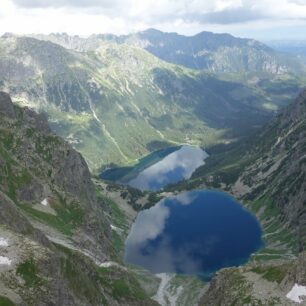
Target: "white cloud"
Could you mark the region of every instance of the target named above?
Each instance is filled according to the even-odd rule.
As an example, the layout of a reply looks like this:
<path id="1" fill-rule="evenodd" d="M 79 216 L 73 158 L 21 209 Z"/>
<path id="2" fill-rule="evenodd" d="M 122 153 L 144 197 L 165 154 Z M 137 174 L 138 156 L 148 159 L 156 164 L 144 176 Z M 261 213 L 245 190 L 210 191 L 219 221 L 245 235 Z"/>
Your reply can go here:
<path id="1" fill-rule="evenodd" d="M 149 27 L 155 27 L 162 30 L 175 31 L 187 34 L 194 33 L 201 30 L 210 30 L 215 29 L 219 32 L 230 32 L 237 25 L 244 23 L 244 29 L 255 29 L 262 24 L 269 24 L 272 20 L 274 28 L 282 25 L 284 21 L 290 20 L 290 22 L 302 21 L 304 28 L 306 23 L 306 0 L 300 0 L 181 0 L 59 0 L 1 0 L 0 15 L 0 26 L 1 32 L 29 33 L 38 32 L 46 33 L 55 32 L 67 32 L 71 34 L 89 35 L 93 33 L 99 33 L 110 32 L 119 34 L 143 30 Z"/>
<path id="2" fill-rule="evenodd" d="M 227 14 L 238 12 L 243 12 L 249 15 L 256 15 L 260 20 L 263 16 L 283 19 L 294 18 L 306 18 L 306 1 L 302 0 L 210 0 L 206 1 L 198 0 L 105 0 L 9 0 L 3 1 L 13 3 L 20 8 L 29 8 L 33 9 L 42 8 L 68 8 L 70 11 L 72 7 L 81 11 L 92 8 L 101 13 L 106 12 L 110 14 L 115 12 L 119 18 L 134 18 L 145 21 L 153 19 L 155 17 L 163 19 L 165 17 L 169 19 L 173 19 L 184 18 L 194 14 L 196 18 L 210 14 L 222 13 Z M 93 9 L 91 12 L 94 13 Z"/>
<path id="3" fill-rule="evenodd" d="M 112 7 L 117 4 L 121 2 L 117 0 L 62 0 L 13 0 L 14 3 L 20 7 L 31 8 L 60 7 L 83 7 L 81 8 L 88 7 Z"/>
<path id="4" fill-rule="evenodd" d="M 181 205 L 188 205 L 192 203 L 192 202 L 196 197 L 196 195 L 190 192 L 184 192 L 186 193 L 182 193 L 173 197 L 173 199 L 177 201 Z"/>

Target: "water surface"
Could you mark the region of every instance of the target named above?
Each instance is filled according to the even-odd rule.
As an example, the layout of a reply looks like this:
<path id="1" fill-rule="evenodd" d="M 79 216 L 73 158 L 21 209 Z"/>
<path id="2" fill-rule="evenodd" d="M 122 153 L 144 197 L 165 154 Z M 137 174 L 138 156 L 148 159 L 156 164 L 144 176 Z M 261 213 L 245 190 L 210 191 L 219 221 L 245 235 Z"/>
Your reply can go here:
<path id="1" fill-rule="evenodd" d="M 171 147 L 155 151 L 146 156 L 141 158 L 136 164 L 131 166 L 117 167 L 111 167 L 104 170 L 100 175 L 101 178 L 105 180 L 111 180 L 109 181 L 119 182 L 123 183 L 128 181 L 135 177 L 141 172 L 145 169 L 156 163 L 164 158 L 168 155 L 180 149 L 182 146 L 174 146 L 176 147 Z"/>
<path id="2" fill-rule="evenodd" d="M 254 216 L 227 194 L 215 191 L 193 191 L 163 200 L 150 209 L 140 212 L 135 221 L 126 242 L 125 257 L 126 262 L 142 266 L 154 273 L 172 273 L 195 274 L 207 279 L 216 271 L 223 267 L 240 265 L 246 262 L 251 254 L 259 249 L 262 245 L 260 225 Z"/>
<path id="3" fill-rule="evenodd" d="M 204 159 L 208 156 L 206 152 L 200 148 L 196 147 L 187 146 L 183 146 L 178 150 L 171 153 L 165 157 L 161 160 L 140 172 L 136 177 L 128 181 L 127 184 L 138 189 L 142 190 L 146 190 L 157 191 L 169 184 L 176 183 L 185 179 L 190 178 L 193 172 L 200 166 L 204 164 Z"/>

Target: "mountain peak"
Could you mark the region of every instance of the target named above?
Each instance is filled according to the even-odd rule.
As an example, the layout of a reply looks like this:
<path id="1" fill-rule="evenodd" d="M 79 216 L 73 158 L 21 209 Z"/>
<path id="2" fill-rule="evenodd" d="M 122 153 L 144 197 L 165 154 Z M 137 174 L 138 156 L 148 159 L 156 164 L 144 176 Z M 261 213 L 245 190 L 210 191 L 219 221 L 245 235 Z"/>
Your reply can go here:
<path id="1" fill-rule="evenodd" d="M 149 28 L 145 30 L 140 32 L 140 33 L 151 34 L 165 34 L 165 32 L 159 30 L 154 28 Z"/>

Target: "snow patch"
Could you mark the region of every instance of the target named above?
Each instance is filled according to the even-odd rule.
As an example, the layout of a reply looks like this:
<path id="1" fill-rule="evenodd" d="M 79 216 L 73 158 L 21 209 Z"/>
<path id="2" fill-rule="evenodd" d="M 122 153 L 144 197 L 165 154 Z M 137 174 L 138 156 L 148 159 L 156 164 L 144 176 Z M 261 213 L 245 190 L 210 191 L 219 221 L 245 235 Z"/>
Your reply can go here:
<path id="1" fill-rule="evenodd" d="M 119 145 L 116 140 L 112 137 L 109 131 L 107 130 L 105 125 L 103 123 L 102 125 L 102 129 L 104 133 L 106 136 L 107 137 L 112 141 L 117 148 L 120 154 L 127 160 L 129 160 L 127 156 L 123 153 Z"/>
<path id="2" fill-rule="evenodd" d="M 123 107 L 117 102 L 116 103 L 116 104 L 119 110 L 123 112 L 124 114 L 125 112 L 125 111 Z"/>
<path id="3" fill-rule="evenodd" d="M 169 301 L 171 306 L 176 306 L 177 304 L 178 299 L 182 293 L 184 288 L 181 286 L 179 286 L 176 291 L 174 295 L 168 296 Z"/>
<path id="4" fill-rule="evenodd" d="M 119 265 L 115 262 L 109 261 L 108 262 L 104 262 L 100 264 L 100 267 L 108 268 L 113 266 L 117 266 Z"/>
<path id="5" fill-rule="evenodd" d="M 93 116 L 100 124 L 101 122 L 101 121 L 97 116 L 95 110 L 92 108 L 91 108 Z"/>
<path id="6" fill-rule="evenodd" d="M 46 197 L 42 202 L 41 200 L 41 204 L 44 206 L 48 206 L 48 200 Z"/>
<path id="7" fill-rule="evenodd" d="M 281 137 L 278 137 L 277 142 L 276 141 L 275 146 L 277 146 L 281 141 Z"/>
<path id="8" fill-rule="evenodd" d="M 110 226 L 112 230 L 116 231 L 116 232 L 120 234 L 124 231 L 122 229 L 111 224 Z"/>
<path id="9" fill-rule="evenodd" d="M 133 91 L 131 90 L 129 86 L 129 82 L 126 80 L 125 79 L 126 85 L 126 90 L 129 94 L 134 95 Z"/>
<path id="10" fill-rule="evenodd" d="M 290 292 L 286 295 L 287 298 L 295 302 L 300 303 L 304 301 L 305 301 L 306 293 L 306 287 L 301 285 L 295 284 L 292 288 Z"/>
<path id="11" fill-rule="evenodd" d="M 12 262 L 8 257 L 0 256 L 0 265 L 6 265 L 10 266 Z"/>
<path id="12" fill-rule="evenodd" d="M 159 134 L 162 139 L 165 139 L 165 137 L 162 133 L 162 132 L 156 129 L 155 129 L 158 134 Z"/>
<path id="13" fill-rule="evenodd" d="M 0 247 L 8 247 L 9 243 L 8 245 L 8 239 L 1 237 L 0 238 Z"/>
<path id="14" fill-rule="evenodd" d="M 139 114 L 142 115 L 142 113 L 139 107 L 132 101 L 131 102 L 131 103 Z"/>

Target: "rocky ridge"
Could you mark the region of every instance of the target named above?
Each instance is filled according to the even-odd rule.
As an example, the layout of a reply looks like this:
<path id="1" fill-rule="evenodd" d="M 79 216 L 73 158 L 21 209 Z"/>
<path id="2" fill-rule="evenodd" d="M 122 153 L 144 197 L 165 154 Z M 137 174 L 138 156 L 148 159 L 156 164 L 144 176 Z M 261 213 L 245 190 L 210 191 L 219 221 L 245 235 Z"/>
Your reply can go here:
<path id="1" fill-rule="evenodd" d="M 296 284 L 303 287 L 306 287 L 306 253 L 301 253 L 297 260 L 287 261 L 277 261 L 270 263 L 261 264 L 255 262 L 239 268 L 234 268 L 222 269 L 212 281 L 207 291 L 202 298 L 199 305 L 208 306 L 235 305 L 239 306 L 248 305 L 265 305 L 269 306 L 276 305 L 288 306 L 292 305 L 306 305 L 306 297 L 302 294 L 298 297 L 300 304 L 287 297 L 288 294 Z"/>
<path id="2" fill-rule="evenodd" d="M 45 116 L 36 114 L 31 109 L 15 107 L 7 93 L 0 92 L 0 263 L 0 302 L 10 305 L 155 305 L 144 292 L 133 274 L 117 266 L 107 268 L 99 267 L 102 262 L 114 256 L 111 230 L 107 215 L 109 209 L 104 199 L 97 195 L 96 189 L 91 180 L 90 172 L 83 158 L 67 143 L 50 131 Z"/>

